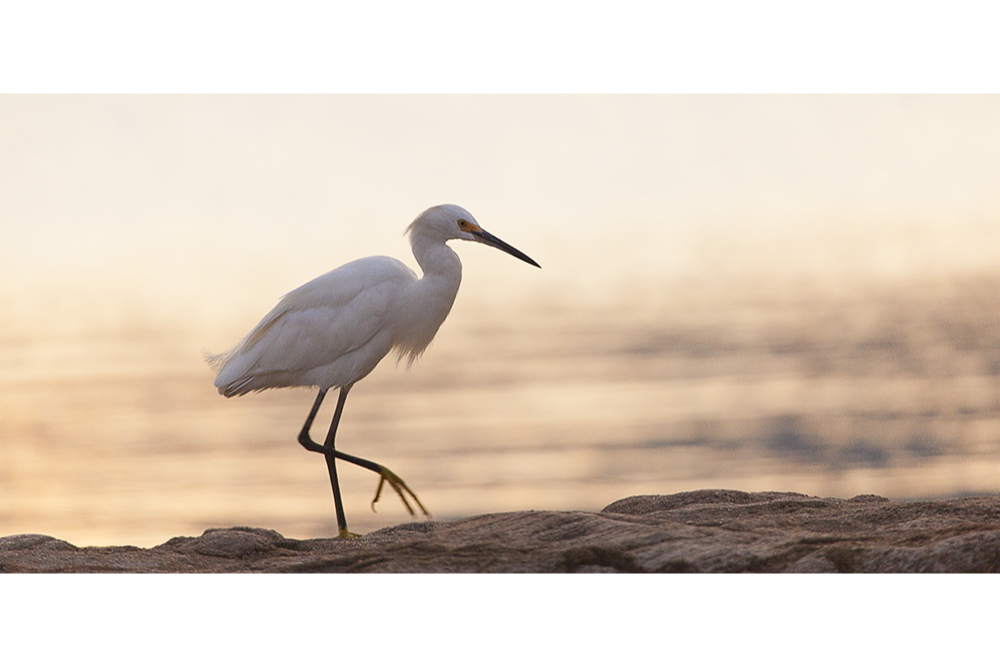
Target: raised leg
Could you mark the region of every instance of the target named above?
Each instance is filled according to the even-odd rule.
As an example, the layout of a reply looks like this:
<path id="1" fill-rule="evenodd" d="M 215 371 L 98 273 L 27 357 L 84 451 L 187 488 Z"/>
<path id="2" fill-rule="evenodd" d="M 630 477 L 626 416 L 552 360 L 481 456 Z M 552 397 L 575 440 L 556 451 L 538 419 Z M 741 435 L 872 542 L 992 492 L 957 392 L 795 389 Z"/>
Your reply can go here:
<path id="1" fill-rule="evenodd" d="M 348 392 L 353 385 L 348 385 L 341 388 L 335 413 L 324 445 L 320 445 L 312 440 L 309 433 L 313 422 L 326 395 L 328 389 L 320 389 L 316 399 L 298 438 L 299 443 L 309 451 L 325 455 L 332 486 L 338 523 L 339 537 L 349 537 L 353 535 L 347 531 L 346 518 L 343 508 L 336 468 L 336 459 L 340 459 L 378 473 L 381 477 L 372 504 L 373 511 L 386 481 L 396 492 L 411 515 L 415 513 L 403 492 L 409 494 L 423 513 L 429 517 L 429 513 L 416 495 L 400 477 L 384 466 L 368 460 L 335 450 L 335 437 Z"/>

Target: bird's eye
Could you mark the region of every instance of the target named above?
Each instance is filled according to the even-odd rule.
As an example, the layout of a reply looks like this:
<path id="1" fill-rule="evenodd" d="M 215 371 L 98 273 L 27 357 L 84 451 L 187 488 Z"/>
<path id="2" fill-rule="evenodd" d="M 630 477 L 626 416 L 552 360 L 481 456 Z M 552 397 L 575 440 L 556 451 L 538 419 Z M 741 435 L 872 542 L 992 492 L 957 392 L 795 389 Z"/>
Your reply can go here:
<path id="1" fill-rule="evenodd" d="M 458 222 L 460 229 L 464 230 L 468 229 L 469 225 L 468 221 L 464 219 L 459 219 Z"/>

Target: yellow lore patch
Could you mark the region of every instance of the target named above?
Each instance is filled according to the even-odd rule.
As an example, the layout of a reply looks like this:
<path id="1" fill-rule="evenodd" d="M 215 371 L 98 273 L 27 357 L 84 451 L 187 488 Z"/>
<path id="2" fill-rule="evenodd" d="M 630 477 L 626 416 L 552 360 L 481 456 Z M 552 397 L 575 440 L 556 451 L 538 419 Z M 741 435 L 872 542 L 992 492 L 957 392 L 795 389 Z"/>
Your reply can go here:
<path id="1" fill-rule="evenodd" d="M 461 217 L 458 221 L 458 225 L 460 229 L 464 232 L 475 233 L 483 231 L 481 227 L 474 223 L 468 221 Z"/>

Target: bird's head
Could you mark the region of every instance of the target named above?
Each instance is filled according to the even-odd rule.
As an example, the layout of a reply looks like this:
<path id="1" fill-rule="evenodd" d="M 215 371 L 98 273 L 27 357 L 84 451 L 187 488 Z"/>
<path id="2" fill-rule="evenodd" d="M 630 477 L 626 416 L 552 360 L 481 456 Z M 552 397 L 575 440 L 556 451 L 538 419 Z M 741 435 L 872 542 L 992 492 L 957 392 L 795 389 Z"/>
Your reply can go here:
<path id="1" fill-rule="evenodd" d="M 541 269 L 539 264 L 525 254 L 484 230 L 470 213 L 459 205 L 445 204 L 432 207 L 420 214 L 409 226 L 406 231 L 413 237 L 419 235 L 441 243 L 453 239 L 457 239 L 478 242 L 498 249 Z"/>

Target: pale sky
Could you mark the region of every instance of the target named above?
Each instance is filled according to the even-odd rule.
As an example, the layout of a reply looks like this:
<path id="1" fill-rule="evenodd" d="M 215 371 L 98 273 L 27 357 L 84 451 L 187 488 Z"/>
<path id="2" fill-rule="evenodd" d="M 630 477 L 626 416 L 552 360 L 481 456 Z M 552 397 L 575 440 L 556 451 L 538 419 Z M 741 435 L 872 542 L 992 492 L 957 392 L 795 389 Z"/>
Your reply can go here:
<path id="1" fill-rule="evenodd" d="M 901 277 L 999 269 L 1000 97 L 976 96 L 15 96 L 0 96 L 0 189 L 2 297 L 21 327 L 82 316 L 59 312 L 84 303 L 98 321 L 145 309 L 153 323 L 214 317 L 228 307 L 261 310 L 258 292 L 272 299 L 306 280 L 359 256 L 384 253 L 414 264 L 401 231 L 423 208 L 446 201 L 463 205 L 489 230 L 536 258 L 545 269 L 536 276 L 486 248 L 457 244 L 466 266 L 466 286 L 514 298 L 526 292 L 557 294 L 566 299 L 614 298 L 633 283 L 756 277 Z"/>

